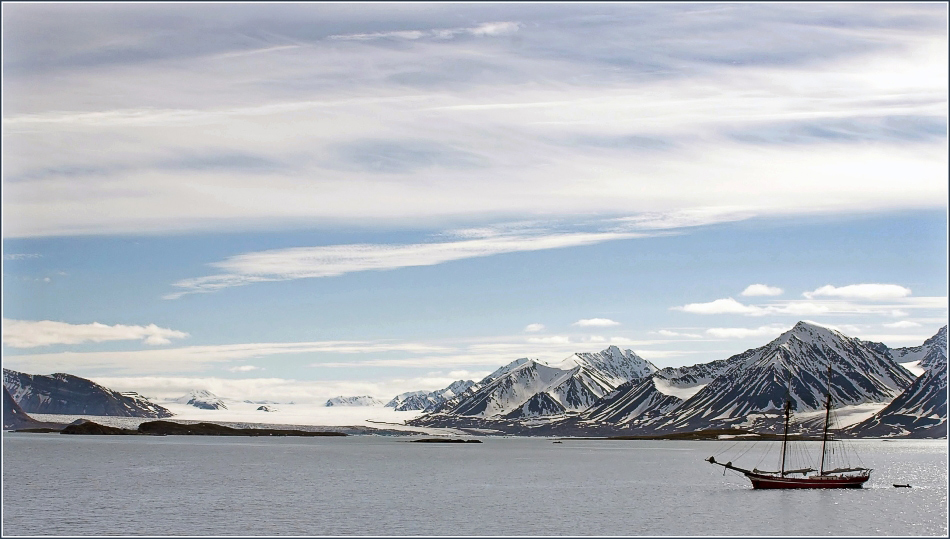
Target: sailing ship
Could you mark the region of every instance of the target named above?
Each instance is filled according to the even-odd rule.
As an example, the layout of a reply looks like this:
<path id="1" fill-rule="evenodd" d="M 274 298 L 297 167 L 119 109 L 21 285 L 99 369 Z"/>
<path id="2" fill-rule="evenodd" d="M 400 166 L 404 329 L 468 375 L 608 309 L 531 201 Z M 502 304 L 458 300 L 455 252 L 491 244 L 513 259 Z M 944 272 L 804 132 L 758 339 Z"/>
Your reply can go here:
<path id="1" fill-rule="evenodd" d="M 837 488 L 861 488 L 865 482 L 869 480 L 871 469 L 862 467 L 841 467 L 825 470 L 828 446 L 832 404 L 831 387 L 831 364 L 828 368 L 828 389 L 825 404 L 825 412 L 820 461 L 817 469 L 810 467 L 786 470 L 786 458 L 788 446 L 788 435 L 791 412 L 791 399 L 786 397 L 784 409 L 784 427 L 779 471 L 764 471 L 754 468 L 750 470 L 735 466 L 730 462 L 720 463 L 712 455 L 706 461 L 744 474 L 751 482 L 754 489 Z"/>

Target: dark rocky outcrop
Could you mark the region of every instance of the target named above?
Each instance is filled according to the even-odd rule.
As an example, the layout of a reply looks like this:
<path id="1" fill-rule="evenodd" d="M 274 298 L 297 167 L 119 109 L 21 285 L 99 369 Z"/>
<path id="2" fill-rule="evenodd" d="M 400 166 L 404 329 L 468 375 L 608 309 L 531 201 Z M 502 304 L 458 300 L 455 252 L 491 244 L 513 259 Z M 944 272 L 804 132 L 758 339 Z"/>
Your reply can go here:
<path id="1" fill-rule="evenodd" d="M 305 437 L 314 436 L 346 436 L 345 433 L 325 431 L 309 431 L 281 429 L 234 428 L 212 423 L 205 423 L 187 424 L 168 421 L 153 421 L 140 424 L 137 431 L 142 434 L 163 435 L 197 435 L 220 436 L 301 436 Z"/>
<path id="2" fill-rule="evenodd" d="M 431 438 L 422 439 L 410 440 L 411 442 L 418 443 L 482 443 L 482 440 L 472 439 L 453 439 Z"/>
<path id="3" fill-rule="evenodd" d="M 60 430 L 61 434 L 74 434 L 97 435 L 136 435 L 141 433 L 137 430 L 127 429 L 103 425 L 90 421 L 83 421 L 71 424 Z"/>

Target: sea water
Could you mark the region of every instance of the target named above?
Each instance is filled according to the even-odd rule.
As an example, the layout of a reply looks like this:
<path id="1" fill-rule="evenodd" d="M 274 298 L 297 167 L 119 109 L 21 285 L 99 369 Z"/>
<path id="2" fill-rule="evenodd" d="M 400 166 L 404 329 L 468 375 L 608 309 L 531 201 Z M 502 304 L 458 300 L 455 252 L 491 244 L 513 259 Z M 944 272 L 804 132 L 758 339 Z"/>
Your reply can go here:
<path id="1" fill-rule="evenodd" d="M 556 444 L 551 439 L 486 437 L 481 444 L 410 443 L 406 437 L 293 438 L 100 436 L 3 433 L 2 533 L 6 535 L 673 535 L 947 535 L 947 441 L 854 441 L 865 465 L 874 469 L 871 480 L 860 490 L 753 491 L 745 477 L 703 461 L 727 448 L 740 449 L 751 442 L 649 441 L 566 440 Z M 910 483 L 913 488 L 893 488 L 893 483 Z"/>

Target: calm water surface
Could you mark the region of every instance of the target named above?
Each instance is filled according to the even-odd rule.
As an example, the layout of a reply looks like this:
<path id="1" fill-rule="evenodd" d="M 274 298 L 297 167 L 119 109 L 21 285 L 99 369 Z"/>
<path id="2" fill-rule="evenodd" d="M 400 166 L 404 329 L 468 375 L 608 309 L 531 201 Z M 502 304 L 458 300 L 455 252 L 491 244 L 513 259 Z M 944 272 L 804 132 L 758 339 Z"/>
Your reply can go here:
<path id="1" fill-rule="evenodd" d="M 3 433 L 3 535 L 731 535 L 947 535 L 947 441 L 855 441 L 865 465 L 876 469 L 865 489 L 833 491 L 753 491 L 745 478 L 702 461 L 721 452 L 728 442 L 628 441 L 570 441 L 555 445 L 549 439 L 485 438 L 483 444 L 417 444 L 404 439 L 368 436 L 338 438 L 125 437 Z M 892 488 L 892 483 L 911 483 L 911 489 Z"/>

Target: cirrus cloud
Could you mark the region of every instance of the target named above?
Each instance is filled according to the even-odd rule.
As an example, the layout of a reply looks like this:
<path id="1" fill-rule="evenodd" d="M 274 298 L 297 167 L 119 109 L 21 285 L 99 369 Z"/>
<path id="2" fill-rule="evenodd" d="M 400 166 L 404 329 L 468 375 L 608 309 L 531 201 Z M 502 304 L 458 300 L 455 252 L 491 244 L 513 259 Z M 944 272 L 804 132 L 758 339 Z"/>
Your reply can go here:
<path id="1" fill-rule="evenodd" d="M 549 233 L 543 234 L 490 237 L 448 242 L 391 245 L 383 244 L 357 244 L 302 247 L 254 252 L 237 255 L 211 265 L 224 270 L 226 273 L 182 280 L 172 285 L 183 290 L 166 295 L 164 299 L 177 299 L 186 294 L 212 292 L 225 288 L 261 282 L 338 276 L 353 272 L 436 265 L 457 260 L 510 253 L 592 245 L 608 241 L 643 237 L 635 233 L 595 232 Z"/>

